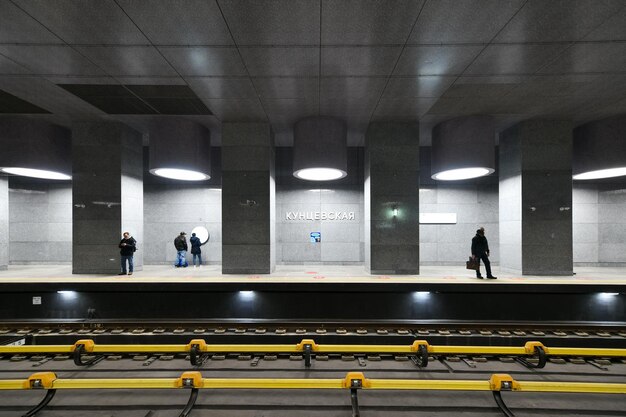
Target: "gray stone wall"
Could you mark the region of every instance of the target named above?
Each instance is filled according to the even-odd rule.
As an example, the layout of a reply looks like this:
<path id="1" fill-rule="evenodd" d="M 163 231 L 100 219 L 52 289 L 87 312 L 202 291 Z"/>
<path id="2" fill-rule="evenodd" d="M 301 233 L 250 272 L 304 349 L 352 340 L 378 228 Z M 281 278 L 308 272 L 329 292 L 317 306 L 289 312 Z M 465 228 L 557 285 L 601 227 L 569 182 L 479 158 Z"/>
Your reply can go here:
<path id="1" fill-rule="evenodd" d="M 210 234 L 210 241 L 202 247 L 203 263 L 221 264 L 222 243 L 221 234 L 221 188 L 205 184 L 182 184 L 148 183 L 144 185 L 144 242 L 139 242 L 139 249 L 144 251 L 144 264 L 173 264 L 176 257 L 173 241 L 181 231 L 185 231 L 189 240 L 193 227 L 202 226 L 206 227 Z M 191 264 L 191 254 L 189 260 Z"/>
<path id="2" fill-rule="evenodd" d="M 576 266 L 626 266 L 626 182 L 618 183 L 607 182 L 596 184 L 584 182 L 575 182 L 573 189 L 573 261 Z"/>
<path id="3" fill-rule="evenodd" d="M 327 264 L 345 264 L 364 263 L 363 205 L 363 193 L 361 187 L 341 186 L 334 186 L 330 188 L 320 188 L 316 183 L 310 186 L 299 188 L 288 186 L 279 187 L 277 191 L 277 251 L 279 263 L 288 264 L 318 263 Z M 355 213 L 354 219 L 328 220 L 315 219 L 315 212 L 324 212 L 331 213 L 342 212 Z M 321 243 L 310 242 L 310 232 L 321 232 Z M 287 217 L 288 213 L 304 213 L 306 218 L 291 220 Z"/>
<path id="4" fill-rule="evenodd" d="M 498 204 L 498 184 L 440 184 L 436 185 L 425 185 L 420 188 L 420 213 L 457 213 L 457 224 L 420 224 L 420 261 L 422 265 L 458 265 L 465 261 L 471 253 L 471 240 L 479 227 L 484 226 L 491 251 L 490 258 L 492 262 L 499 263 L 500 257 L 500 250 Z"/>
<path id="5" fill-rule="evenodd" d="M 9 214 L 9 258 L 11 264 L 62 264 L 71 263 L 72 259 L 72 189 L 70 183 L 53 183 L 16 177 L 11 177 L 10 181 L 8 210 Z"/>
<path id="6" fill-rule="evenodd" d="M 0 270 L 4 270 L 7 269 L 9 262 L 9 202 L 8 177 L 0 175 Z"/>

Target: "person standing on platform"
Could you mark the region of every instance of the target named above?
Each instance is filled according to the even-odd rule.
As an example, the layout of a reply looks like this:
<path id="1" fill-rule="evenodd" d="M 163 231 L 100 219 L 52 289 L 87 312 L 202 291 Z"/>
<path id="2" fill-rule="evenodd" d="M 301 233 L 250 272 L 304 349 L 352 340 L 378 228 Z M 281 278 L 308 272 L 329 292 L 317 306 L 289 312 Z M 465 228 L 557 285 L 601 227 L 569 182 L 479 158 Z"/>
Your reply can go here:
<path id="1" fill-rule="evenodd" d="M 196 235 L 196 233 L 192 233 L 192 237 L 190 238 L 191 250 L 192 257 L 193 257 L 192 261 L 195 269 L 196 265 L 196 258 L 198 261 L 198 267 L 202 266 L 202 255 L 201 246 L 205 244 L 201 242 L 201 241 Z"/>
<path id="2" fill-rule="evenodd" d="M 483 278 L 480 272 L 480 260 L 482 260 L 485 265 L 486 272 L 487 274 L 486 278 L 491 279 L 496 279 L 497 277 L 493 276 L 492 273 L 489 258 L 490 251 L 489 250 L 488 242 L 485 236 L 485 231 L 483 226 L 476 231 L 476 235 L 472 239 L 471 252 L 473 258 L 478 260 L 478 268 L 476 271 L 476 277 L 481 279 Z"/>
<path id="3" fill-rule="evenodd" d="M 127 261 L 128 263 L 128 275 L 133 275 L 133 257 L 136 250 L 136 240 L 131 236 L 129 232 L 124 232 L 123 237 L 119 244 L 121 259 L 121 271 L 118 275 L 127 275 Z"/>
<path id="4" fill-rule="evenodd" d="M 177 256 L 176 261 L 174 265 L 176 267 L 187 267 L 188 263 L 186 259 L 186 253 L 188 249 L 186 238 L 186 234 L 183 230 L 179 235 L 174 241 L 174 245 L 177 251 Z"/>

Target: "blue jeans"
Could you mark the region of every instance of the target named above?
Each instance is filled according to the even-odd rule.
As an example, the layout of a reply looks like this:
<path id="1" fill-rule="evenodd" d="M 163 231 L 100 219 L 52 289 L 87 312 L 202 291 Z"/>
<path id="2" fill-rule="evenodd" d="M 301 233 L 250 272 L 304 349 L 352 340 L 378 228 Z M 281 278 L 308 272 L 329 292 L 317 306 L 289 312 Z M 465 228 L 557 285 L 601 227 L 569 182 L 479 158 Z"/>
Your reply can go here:
<path id="1" fill-rule="evenodd" d="M 128 261 L 128 272 L 132 273 L 133 271 L 133 257 L 132 255 L 128 256 L 123 256 L 122 254 L 121 259 L 121 272 L 123 273 L 127 273 L 126 265 L 126 261 Z"/>
<path id="2" fill-rule="evenodd" d="M 198 259 L 198 265 L 202 265 L 202 257 L 201 253 L 197 253 L 199 254 L 193 254 L 193 263 L 194 267 L 196 264 L 196 259 Z"/>
<path id="3" fill-rule="evenodd" d="M 177 251 L 177 257 L 174 266 L 181 267 L 187 267 L 188 263 L 186 259 L 186 251 L 184 250 L 180 250 L 182 251 Z"/>

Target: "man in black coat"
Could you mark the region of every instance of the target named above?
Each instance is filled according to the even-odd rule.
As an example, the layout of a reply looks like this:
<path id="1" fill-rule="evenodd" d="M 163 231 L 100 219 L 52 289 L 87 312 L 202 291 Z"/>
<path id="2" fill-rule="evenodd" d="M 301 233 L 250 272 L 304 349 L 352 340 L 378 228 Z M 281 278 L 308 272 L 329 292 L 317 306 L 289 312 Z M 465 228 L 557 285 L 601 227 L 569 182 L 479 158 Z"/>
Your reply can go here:
<path id="1" fill-rule="evenodd" d="M 484 228 L 482 227 L 476 231 L 476 236 L 473 237 L 472 240 L 471 252 L 474 259 L 478 259 L 479 263 L 479 269 L 476 270 L 476 276 L 481 279 L 483 278 L 480 272 L 480 260 L 482 260 L 485 265 L 486 270 L 488 279 L 496 279 L 497 277 L 493 276 L 492 273 L 489 258 L 489 249 L 488 242 L 485 236 Z"/>
<path id="2" fill-rule="evenodd" d="M 186 238 L 186 233 L 184 232 L 180 232 L 179 236 L 174 240 L 174 244 L 177 251 L 177 256 L 176 261 L 174 265 L 176 267 L 187 267 L 188 263 L 186 259 L 186 253 L 188 249 Z"/>
<path id="3" fill-rule="evenodd" d="M 129 232 L 124 232 L 123 237 L 119 244 L 121 259 L 121 272 L 117 275 L 126 275 L 127 273 L 126 263 L 128 262 L 128 275 L 133 275 L 133 257 L 136 250 L 136 240 L 131 236 Z"/>

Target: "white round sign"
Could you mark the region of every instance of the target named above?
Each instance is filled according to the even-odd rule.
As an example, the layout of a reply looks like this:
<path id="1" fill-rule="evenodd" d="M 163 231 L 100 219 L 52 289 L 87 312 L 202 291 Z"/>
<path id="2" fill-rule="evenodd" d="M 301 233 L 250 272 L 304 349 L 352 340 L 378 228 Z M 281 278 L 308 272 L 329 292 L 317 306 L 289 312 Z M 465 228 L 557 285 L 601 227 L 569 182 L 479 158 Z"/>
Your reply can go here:
<path id="1" fill-rule="evenodd" d="M 197 226 L 191 231 L 196 234 L 196 235 L 200 240 L 202 244 L 204 244 L 209 241 L 210 236 L 208 231 L 205 227 L 201 226 Z"/>

